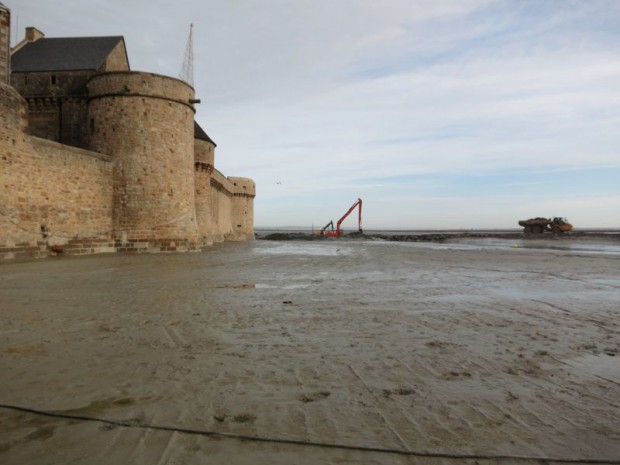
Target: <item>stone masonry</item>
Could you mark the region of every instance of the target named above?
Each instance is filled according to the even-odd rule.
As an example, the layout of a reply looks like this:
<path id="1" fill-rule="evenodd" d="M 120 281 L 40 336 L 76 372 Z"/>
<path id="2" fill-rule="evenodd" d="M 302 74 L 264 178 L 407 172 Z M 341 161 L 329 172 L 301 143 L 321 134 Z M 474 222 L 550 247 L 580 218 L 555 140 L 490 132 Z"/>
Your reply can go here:
<path id="1" fill-rule="evenodd" d="M 0 82 L 5 83 L 9 83 L 10 77 L 10 10 L 0 2 Z"/>
<path id="2" fill-rule="evenodd" d="M 67 69 L 67 65 L 35 54 L 67 46 L 62 40 L 46 39 L 43 33 L 28 27 L 27 38 L 13 49 L 13 60 L 20 52 L 22 60 L 9 75 L 10 60 L 0 51 L 0 214 L 0 258 L 24 258 L 111 252 L 149 252 L 198 250 L 217 241 L 253 239 L 253 204 L 255 185 L 251 179 L 225 176 L 216 169 L 214 163 L 215 144 L 194 121 L 196 98 L 192 87 L 178 79 L 149 73 L 130 71 L 122 38 L 86 38 L 92 42 L 82 45 L 86 51 L 99 47 L 103 54 L 95 59 L 92 71 Z M 10 38 L 10 11 L 0 3 L 0 43 Z M 48 68 L 37 73 L 25 59 L 30 53 Z"/>

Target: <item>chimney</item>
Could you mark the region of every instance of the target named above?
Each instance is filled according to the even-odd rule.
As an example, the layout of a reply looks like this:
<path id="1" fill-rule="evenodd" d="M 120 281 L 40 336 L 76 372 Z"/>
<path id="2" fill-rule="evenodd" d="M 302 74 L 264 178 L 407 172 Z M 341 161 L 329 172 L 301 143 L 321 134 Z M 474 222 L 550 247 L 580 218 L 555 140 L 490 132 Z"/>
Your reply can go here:
<path id="1" fill-rule="evenodd" d="M 27 27 L 26 30 L 26 34 L 25 38 L 27 42 L 34 42 L 40 39 L 45 37 L 45 34 L 41 31 L 34 27 Z"/>

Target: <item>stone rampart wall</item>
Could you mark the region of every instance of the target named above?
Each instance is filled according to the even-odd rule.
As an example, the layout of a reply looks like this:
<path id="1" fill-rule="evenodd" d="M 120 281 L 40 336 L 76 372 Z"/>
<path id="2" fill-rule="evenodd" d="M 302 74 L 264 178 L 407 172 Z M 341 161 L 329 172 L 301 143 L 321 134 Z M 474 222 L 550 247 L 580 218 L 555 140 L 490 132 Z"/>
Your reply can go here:
<path id="1" fill-rule="evenodd" d="M 255 194 L 255 184 L 250 178 L 226 177 L 217 170 L 213 170 L 210 182 L 211 186 L 211 226 L 213 233 L 213 240 L 217 242 L 227 240 L 234 241 L 254 239 L 253 216 L 253 201 Z"/>
<path id="2" fill-rule="evenodd" d="M 200 242 L 204 245 L 209 245 L 213 243 L 212 216 L 212 199 L 211 176 L 214 169 L 214 155 L 213 144 L 203 140 L 195 139 L 194 142 L 195 166 L 195 204 L 198 233 Z"/>
<path id="3" fill-rule="evenodd" d="M 88 253 L 114 251 L 111 239 L 112 223 L 112 165 L 109 157 L 26 135 L 26 104 L 13 89 L 5 86 L 0 88 L 0 219 L 0 258 L 28 257 L 62 253 Z"/>
<path id="4" fill-rule="evenodd" d="M 196 194 L 196 211 L 199 233 L 204 245 L 229 240 L 236 241 L 254 238 L 253 219 L 253 201 L 255 194 L 255 184 L 250 178 L 226 177 L 209 163 L 197 161 L 195 178 Z M 206 142 L 196 140 L 196 160 L 203 159 L 200 154 Z"/>
<path id="5" fill-rule="evenodd" d="M 211 190 L 212 233 L 214 242 L 221 242 L 225 240 L 233 240 L 232 216 L 233 186 L 232 182 L 216 169 L 214 169 L 210 180 Z"/>

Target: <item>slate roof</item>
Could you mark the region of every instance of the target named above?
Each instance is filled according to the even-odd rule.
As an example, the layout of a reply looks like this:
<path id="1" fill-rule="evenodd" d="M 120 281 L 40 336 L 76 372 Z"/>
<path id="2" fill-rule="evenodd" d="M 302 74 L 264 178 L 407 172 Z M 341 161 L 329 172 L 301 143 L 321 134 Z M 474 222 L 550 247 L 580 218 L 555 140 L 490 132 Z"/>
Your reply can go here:
<path id="1" fill-rule="evenodd" d="M 194 138 L 212 143 L 214 146 L 218 146 L 215 143 L 198 124 L 197 122 L 194 122 Z"/>
<path id="2" fill-rule="evenodd" d="M 104 63 L 108 56 L 120 41 L 124 43 L 124 38 L 119 36 L 103 37 L 61 38 L 43 38 L 25 45 L 11 56 L 11 72 L 65 71 L 78 70 L 98 70 Z"/>

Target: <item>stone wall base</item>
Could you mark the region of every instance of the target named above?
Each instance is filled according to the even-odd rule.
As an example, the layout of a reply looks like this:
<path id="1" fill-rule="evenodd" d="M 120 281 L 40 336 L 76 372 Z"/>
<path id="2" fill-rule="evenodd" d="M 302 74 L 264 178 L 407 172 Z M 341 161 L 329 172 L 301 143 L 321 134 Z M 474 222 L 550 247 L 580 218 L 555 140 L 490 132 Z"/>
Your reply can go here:
<path id="1" fill-rule="evenodd" d="M 35 244 L 27 243 L 20 243 L 10 246 L 0 245 L 0 260 L 24 259 L 23 260 L 63 256 L 71 256 L 106 253 L 154 253 L 177 252 L 197 252 L 212 244 L 202 244 L 191 240 L 174 238 L 168 239 L 132 239 L 125 241 L 109 239 L 91 238 L 70 239 L 66 244 L 50 244 L 46 241 L 39 241 Z"/>
<path id="2" fill-rule="evenodd" d="M 173 252 L 179 252 L 200 251 L 202 245 L 193 240 L 174 238 L 162 238 L 160 239 L 129 239 L 125 241 L 117 240 L 115 242 L 116 251 L 119 252 L 150 253 Z"/>

